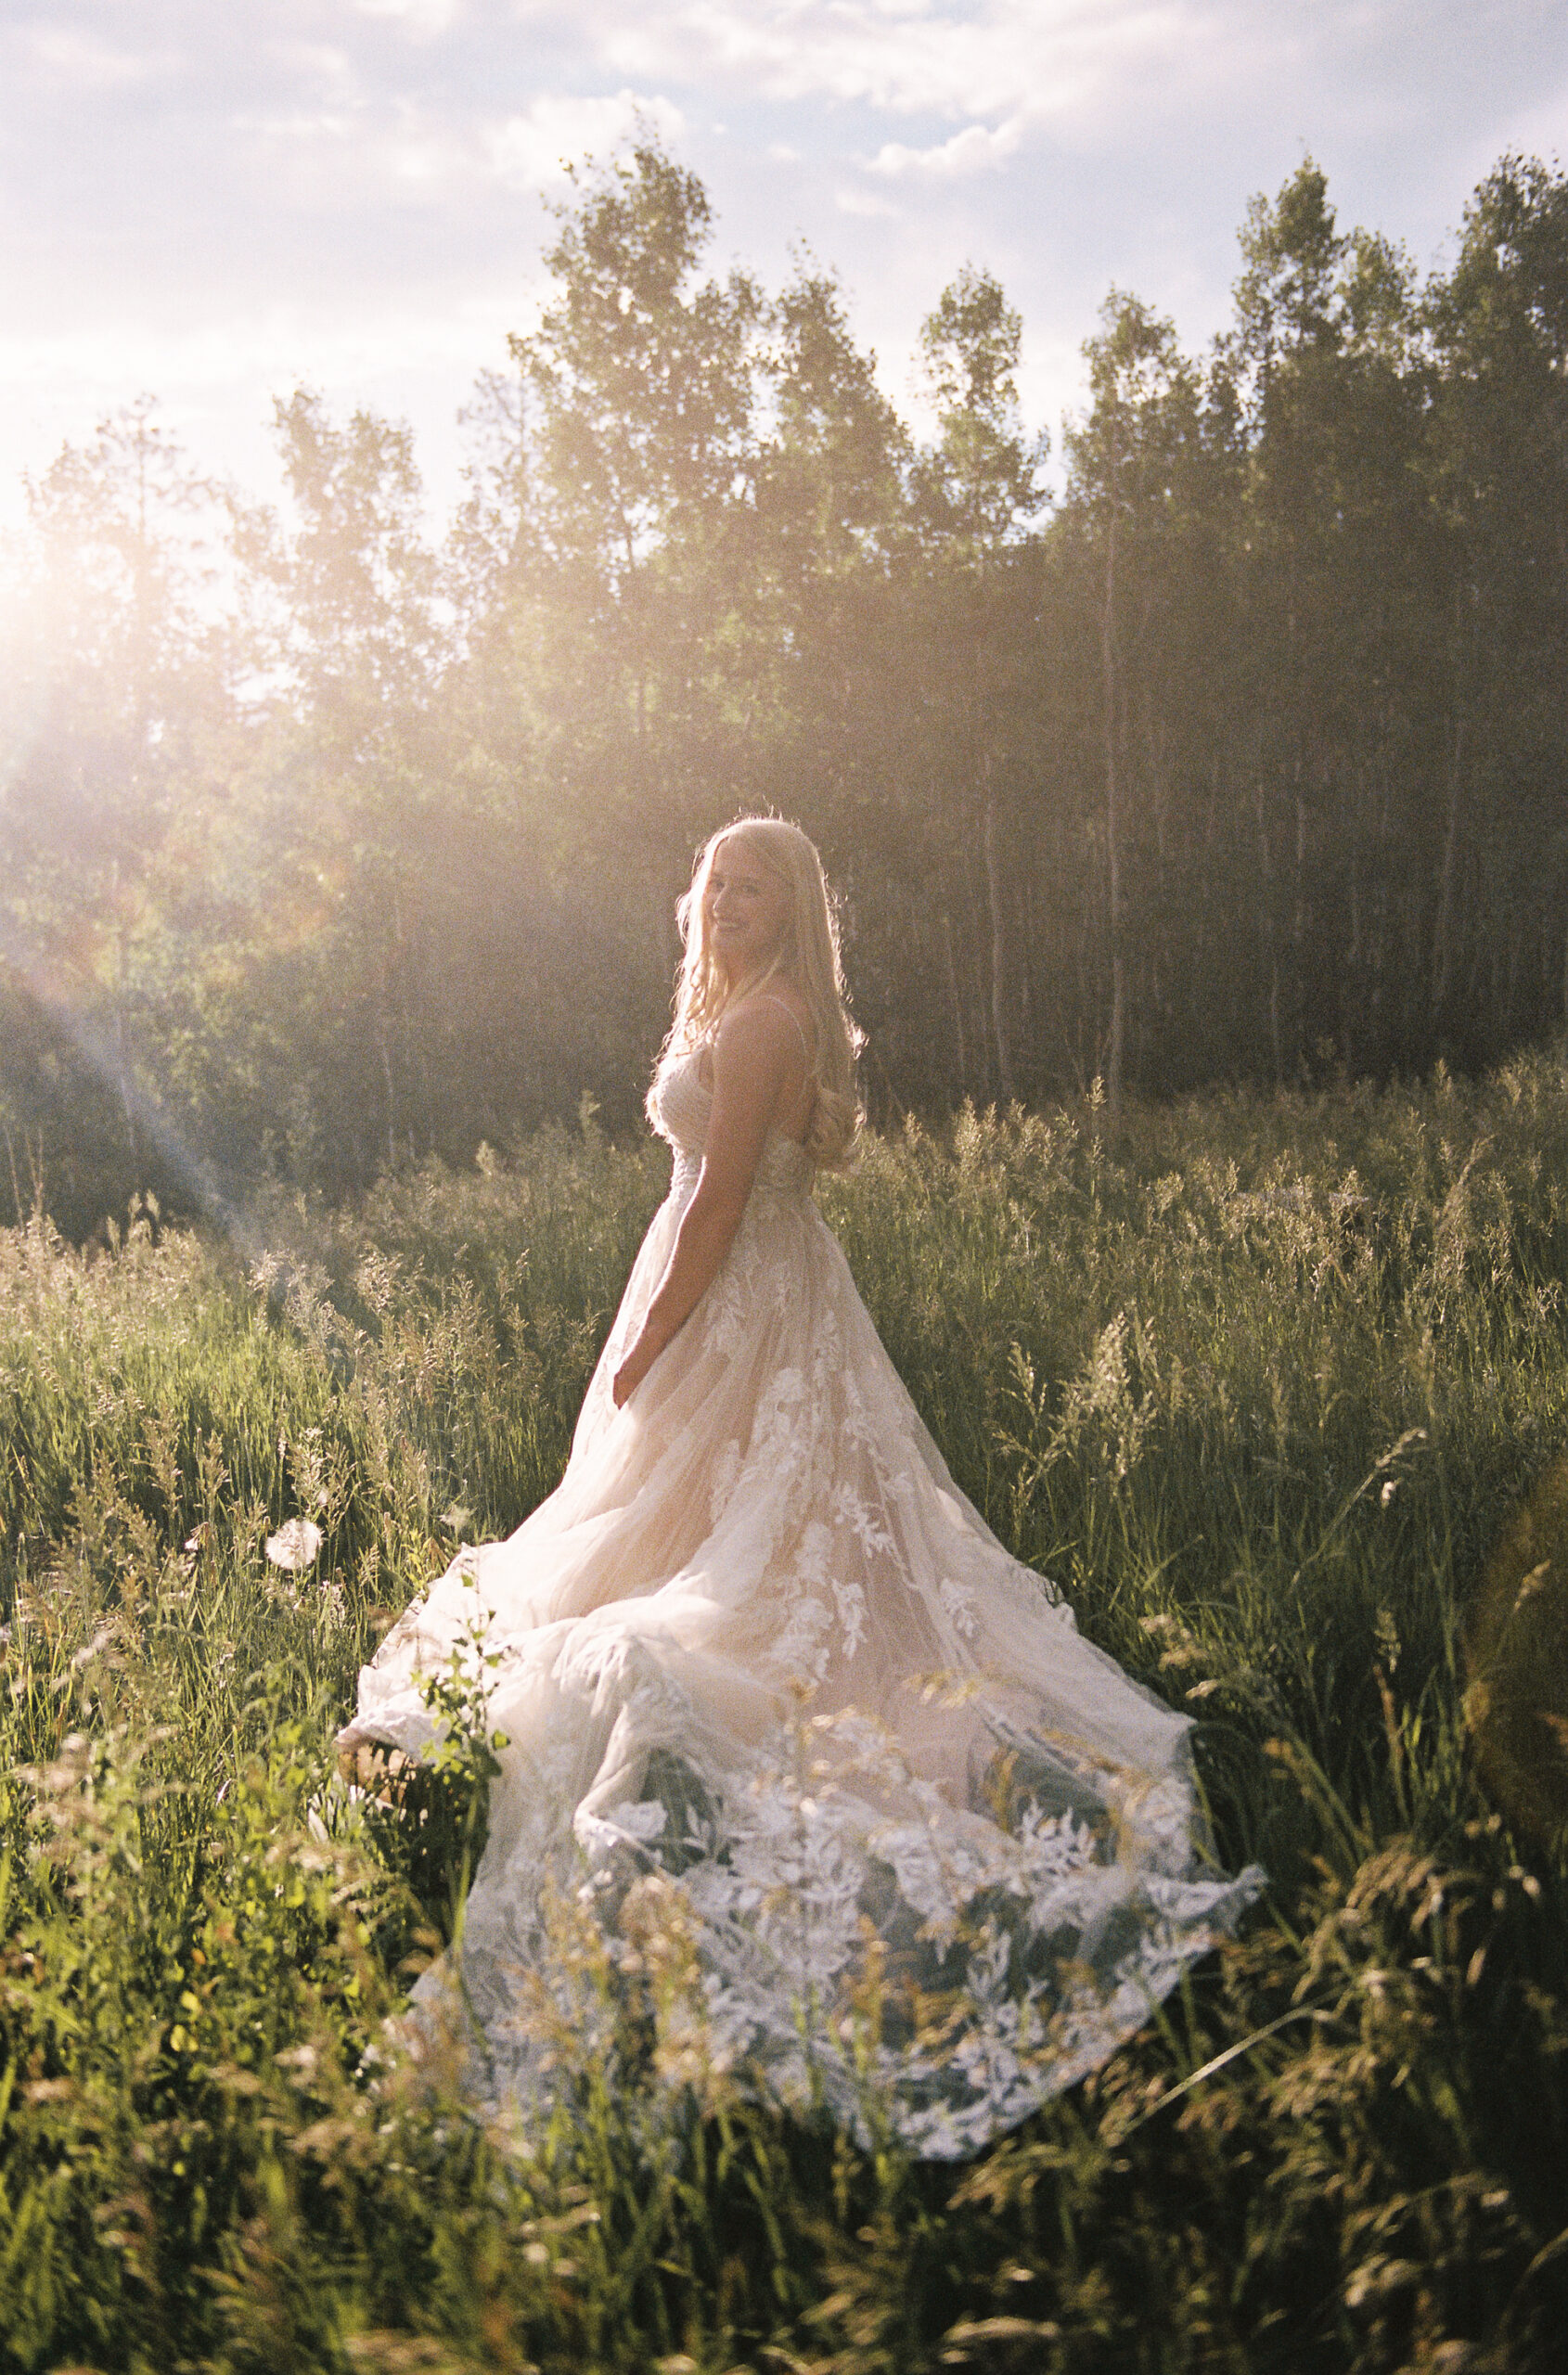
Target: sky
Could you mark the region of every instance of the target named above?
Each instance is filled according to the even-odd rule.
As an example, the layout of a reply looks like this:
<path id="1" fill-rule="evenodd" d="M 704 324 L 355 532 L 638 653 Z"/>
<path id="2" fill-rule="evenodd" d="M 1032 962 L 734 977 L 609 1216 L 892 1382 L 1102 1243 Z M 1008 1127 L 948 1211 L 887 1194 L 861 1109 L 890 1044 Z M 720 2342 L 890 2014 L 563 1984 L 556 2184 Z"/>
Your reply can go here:
<path id="1" fill-rule="evenodd" d="M 564 160 L 606 156 L 642 122 L 702 178 L 715 211 L 713 267 L 741 263 L 777 289 L 803 246 L 842 278 L 851 323 L 899 409 L 919 419 L 912 358 L 921 319 L 966 261 L 996 272 L 1024 320 L 1024 412 L 1056 436 L 1082 392 L 1081 346 L 1111 286 L 1137 292 L 1199 348 L 1227 321 L 1240 225 L 1253 192 L 1275 193 L 1309 152 L 1325 170 L 1343 228 L 1362 223 L 1403 243 L 1423 273 L 1449 253 L 1470 191 L 1506 148 L 1568 159 L 1568 0 L 0 0 L 0 519 L 18 514 L 20 481 L 119 405 L 150 392 L 199 466 L 270 491 L 272 401 L 305 384 L 343 414 L 360 405 L 411 422 L 437 517 L 457 494 L 463 443 L 456 417 L 479 372 L 506 361 L 506 332 L 532 325 Z"/>

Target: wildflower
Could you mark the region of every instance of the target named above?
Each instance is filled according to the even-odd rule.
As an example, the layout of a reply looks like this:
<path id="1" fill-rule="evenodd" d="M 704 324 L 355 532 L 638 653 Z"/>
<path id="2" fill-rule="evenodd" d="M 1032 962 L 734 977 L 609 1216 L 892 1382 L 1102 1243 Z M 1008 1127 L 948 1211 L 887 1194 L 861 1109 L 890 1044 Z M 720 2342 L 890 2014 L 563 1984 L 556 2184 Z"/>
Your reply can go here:
<path id="1" fill-rule="evenodd" d="M 265 1541 L 265 1556 L 270 1563 L 289 1573 L 299 1573 L 311 1567 L 319 1554 L 324 1539 L 322 1529 L 312 1520 L 297 1517 L 289 1521 Z"/>

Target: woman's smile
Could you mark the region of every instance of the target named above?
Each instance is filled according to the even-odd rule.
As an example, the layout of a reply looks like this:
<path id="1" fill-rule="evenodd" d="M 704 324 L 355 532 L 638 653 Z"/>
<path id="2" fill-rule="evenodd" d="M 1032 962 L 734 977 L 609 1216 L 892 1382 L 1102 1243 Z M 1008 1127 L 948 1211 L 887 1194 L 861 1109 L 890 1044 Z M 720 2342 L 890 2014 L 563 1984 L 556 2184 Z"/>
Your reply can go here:
<path id="1" fill-rule="evenodd" d="M 726 843 L 714 854 L 703 895 L 704 920 L 715 948 L 723 953 L 726 970 L 733 974 L 767 965 L 781 951 L 793 909 L 790 887 L 743 846 Z"/>

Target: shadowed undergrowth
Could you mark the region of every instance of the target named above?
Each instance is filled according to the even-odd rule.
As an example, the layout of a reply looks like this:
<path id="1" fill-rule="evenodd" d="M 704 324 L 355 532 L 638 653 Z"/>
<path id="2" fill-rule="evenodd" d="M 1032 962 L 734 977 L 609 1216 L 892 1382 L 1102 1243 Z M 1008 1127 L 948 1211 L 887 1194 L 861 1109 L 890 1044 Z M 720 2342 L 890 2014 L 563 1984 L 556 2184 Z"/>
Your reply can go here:
<path id="1" fill-rule="evenodd" d="M 1105 2071 L 966 2168 L 924 2169 L 758 2110 L 693 2048 L 681 1935 L 648 1904 L 636 1967 L 611 1973 L 588 1937 L 562 1938 L 612 2019 L 615 2050 L 572 2069 L 570 2108 L 503 2129 L 470 2116 L 437 2069 L 417 2083 L 383 2027 L 460 1902 L 482 1746 L 389 1814 L 342 1793 L 328 1754 L 360 1659 L 457 1538 L 508 1532 L 557 1480 L 586 1375 L 665 1171 L 657 1153 L 549 1132 L 467 1174 L 393 1178 L 350 1213 L 281 1199 L 251 1215 L 262 1262 L 136 1216 L 113 1252 L 83 1258 L 41 1226 L 0 1237 L 0 2368 L 135 2369 L 1498 2369 L 1549 2364 L 1568 2303 L 1568 1925 L 1556 1853 L 1515 1836 L 1473 1777 L 1461 1707 L 1466 1616 L 1510 1508 L 1568 1446 L 1568 1073 L 1535 1059 L 1484 1085 L 1136 1110 L 1112 1134 L 1093 1107 L 879 1141 L 822 1196 L 879 1327 L 960 1480 L 1019 1553 L 1064 1584 L 1086 1632 L 1192 1714 L 1221 1855 L 1268 1866 L 1271 1901 Z M 320 1556 L 302 1573 L 267 1563 L 263 1545 L 290 1517 L 321 1528 Z"/>

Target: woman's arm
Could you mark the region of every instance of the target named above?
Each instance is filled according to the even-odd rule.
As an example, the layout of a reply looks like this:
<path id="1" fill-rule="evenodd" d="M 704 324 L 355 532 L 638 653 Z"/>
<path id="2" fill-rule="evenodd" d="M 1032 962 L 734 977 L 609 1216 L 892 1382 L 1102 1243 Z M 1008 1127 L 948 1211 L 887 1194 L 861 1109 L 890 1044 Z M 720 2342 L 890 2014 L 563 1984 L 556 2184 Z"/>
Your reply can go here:
<path id="1" fill-rule="evenodd" d="M 666 1269 L 645 1315 L 641 1328 L 614 1375 L 611 1391 L 616 1405 L 622 1407 L 693 1310 L 724 1260 L 741 1219 L 770 1127 L 790 1092 L 799 1093 L 803 1071 L 800 1032 L 778 1005 L 770 1001 L 738 1009 L 722 1027 L 713 1049 L 713 1102 L 700 1179 L 683 1215 Z"/>

